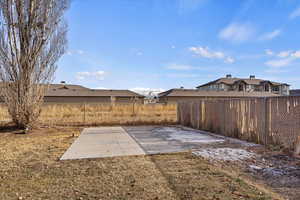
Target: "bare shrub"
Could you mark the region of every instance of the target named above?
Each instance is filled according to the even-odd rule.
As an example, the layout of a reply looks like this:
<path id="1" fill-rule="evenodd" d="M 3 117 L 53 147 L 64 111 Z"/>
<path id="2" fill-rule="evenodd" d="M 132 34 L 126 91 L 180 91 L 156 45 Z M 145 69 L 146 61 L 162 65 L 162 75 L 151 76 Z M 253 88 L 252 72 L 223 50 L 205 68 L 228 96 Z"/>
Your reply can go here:
<path id="1" fill-rule="evenodd" d="M 69 4 L 69 0 L 0 0 L 0 79 L 2 82 L 1 93 L 13 121 L 19 128 L 29 128 L 36 122 L 41 110 L 44 94 L 53 78 L 56 68 L 56 63 L 66 50 L 67 38 L 66 40 L 67 26 L 64 20 L 63 15 Z"/>

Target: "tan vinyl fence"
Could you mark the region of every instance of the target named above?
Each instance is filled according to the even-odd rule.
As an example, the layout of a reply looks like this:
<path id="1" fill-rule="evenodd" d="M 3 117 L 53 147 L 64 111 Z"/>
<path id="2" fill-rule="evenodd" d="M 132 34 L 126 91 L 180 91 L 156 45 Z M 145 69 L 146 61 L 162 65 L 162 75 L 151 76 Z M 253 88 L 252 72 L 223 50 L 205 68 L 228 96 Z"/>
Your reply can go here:
<path id="1" fill-rule="evenodd" d="M 118 103 L 114 104 L 106 103 L 98 104 L 94 103 L 82 104 L 46 104 L 43 106 L 41 115 L 39 119 L 40 123 L 48 125 L 129 125 L 152 124 L 173 124 L 177 123 L 177 104 L 140 104 L 130 103 L 132 104 Z M 8 115 L 6 107 L 2 104 L 0 107 L 0 121 L 5 122 L 10 121 L 9 115 Z"/>
<path id="2" fill-rule="evenodd" d="M 203 100 L 183 102 L 179 102 L 178 107 L 178 121 L 183 125 L 192 127 L 198 129 L 206 130 L 227 136 L 239 138 L 245 140 L 263 144 L 280 144 L 293 149 L 296 138 L 300 136 L 300 97 L 271 97 L 269 98 L 248 98 L 234 99 L 212 100 Z"/>

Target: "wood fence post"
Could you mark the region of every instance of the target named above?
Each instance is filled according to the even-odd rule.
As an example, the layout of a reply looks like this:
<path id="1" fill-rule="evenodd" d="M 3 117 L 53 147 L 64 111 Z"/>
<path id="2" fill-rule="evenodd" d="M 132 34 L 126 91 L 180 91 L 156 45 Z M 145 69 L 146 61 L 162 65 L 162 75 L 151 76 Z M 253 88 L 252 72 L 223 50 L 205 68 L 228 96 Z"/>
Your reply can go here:
<path id="1" fill-rule="evenodd" d="M 223 99 L 223 106 L 222 104 L 223 112 L 223 133 L 222 134 L 226 136 L 226 116 L 228 116 L 228 113 L 225 111 L 227 111 L 225 105 L 226 105 L 226 101 L 227 100 Z"/>
<path id="2" fill-rule="evenodd" d="M 269 119 L 268 112 L 268 98 L 266 97 L 264 98 L 264 102 L 265 110 L 264 108 L 265 116 L 265 126 L 264 129 L 265 127 L 264 135 L 265 133 L 264 140 L 265 147 L 268 143 L 268 139 L 267 141 L 268 133 L 268 123 Z"/>
<path id="3" fill-rule="evenodd" d="M 86 122 L 86 103 L 84 103 L 84 111 L 83 122 L 84 126 Z"/>
<path id="4" fill-rule="evenodd" d="M 177 107 L 177 123 L 181 124 L 180 115 L 180 102 L 177 102 L 176 107 L 177 105 L 176 109 Z"/>
<path id="5" fill-rule="evenodd" d="M 134 116 L 135 114 L 135 101 L 133 101 L 133 111 L 132 109 L 133 113 L 132 115 Z"/>

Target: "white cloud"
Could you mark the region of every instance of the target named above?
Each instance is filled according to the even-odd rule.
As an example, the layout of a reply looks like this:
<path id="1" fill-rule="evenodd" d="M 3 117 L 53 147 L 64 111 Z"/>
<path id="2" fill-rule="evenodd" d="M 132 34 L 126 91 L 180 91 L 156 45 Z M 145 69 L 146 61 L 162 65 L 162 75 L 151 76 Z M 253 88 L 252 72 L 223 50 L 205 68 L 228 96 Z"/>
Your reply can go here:
<path id="1" fill-rule="evenodd" d="M 248 23 L 243 23 L 245 24 L 239 23 L 232 23 L 220 31 L 219 36 L 219 38 L 235 42 L 243 42 L 248 40 L 252 38 L 255 34 L 255 32 L 256 32 L 254 27 Z"/>
<path id="2" fill-rule="evenodd" d="M 177 48 L 173 45 L 170 47 L 173 49 Z"/>
<path id="3" fill-rule="evenodd" d="M 271 40 L 280 35 L 281 34 L 281 30 L 277 29 L 273 31 L 268 33 L 263 34 L 260 38 L 260 40 Z"/>
<path id="4" fill-rule="evenodd" d="M 143 53 L 139 51 L 139 52 L 136 53 L 137 56 L 142 56 L 143 54 Z"/>
<path id="5" fill-rule="evenodd" d="M 160 88 L 155 89 L 153 88 L 148 88 L 138 87 L 134 87 L 136 88 L 131 88 L 130 90 L 142 95 L 148 96 L 149 95 L 157 95 L 157 94 L 162 92 L 165 91 L 164 89 Z"/>
<path id="6" fill-rule="evenodd" d="M 233 63 L 235 60 L 233 58 L 226 56 L 224 52 L 218 51 L 213 51 L 208 48 L 209 47 L 204 47 L 198 46 L 200 47 L 190 47 L 189 50 L 195 54 L 195 55 L 206 58 L 213 59 L 221 59 L 225 61 L 223 62 L 229 63 Z"/>
<path id="7" fill-rule="evenodd" d="M 300 7 L 299 7 L 292 12 L 291 13 L 289 16 L 290 19 L 293 19 L 300 16 Z"/>
<path id="8" fill-rule="evenodd" d="M 277 56 L 281 58 L 285 58 L 291 56 L 292 52 L 293 51 L 287 50 L 289 51 L 283 51 L 279 52 Z"/>
<path id="9" fill-rule="evenodd" d="M 295 58 L 287 58 L 285 59 L 280 59 L 267 61 L 265 64 L 270 67 L 273 67 L 278 68 L 287 66 L 291 64 L 294 59 Z"/>
<path id="10" fill-rule="evenodd" d="M 269 49 L 267 49 L 266 48 L 265 53 L 270 56 L 275 56 L 281 58 L 300 58 L 300 50 L 295 51 L 291 50 L 280 51 L 279 53 L 276 53 Z"/>
<path id="11" fill-rule="evenodd" d="M 233 58 L 229 57 L 228 56 L 225 60 L 226 63 L 234 63 L 235 61 Z"/>
<path id="12" fill-rule="evenodd" d="M 215 51 L 211 51 L 206 47 L 190 47 L 189 50 L 191 51 L 195 54 L 202 57 L 209 58 L 217 58 L 221 59 L 225 57 L 224 53 L 223 52 Z"/>
<path id="13" fill-rule="evenodd" d="M 291 57 L 292 56 L 296 58 L 300 58 L 300 50 L 297 50 L 299 51 L 294 51 L 296 52 L 292 53 Z"/>
<path id="14" fill-rule="evenodd" d="M 300 50 L 296 51 L 289 50 L 283 51 L 282 51 L 277 54 L 273 53 L 272 55 L 273 55 L 277 57 L 281 59 L 276 59 L 270 60 L 264 63 L 268 66 L 272 68 L 279 68 L 287 66 L 292 64 L 293 62 L 294 61 L 300 58 Z"/>
<path id="15" fill-rule="evenodd" d="M 267 50 L 266 48 L 265 53 L 270 56 L 274 55 L 274 52 L 272 50 L 268 49 Z"/>
<path id="16" fill-rule="evenodd" d="M 174 64 L 167 65 L 166 68 L 166 69 L 175 70 L 181 70 L 185 71 L 186 70 L 190 70 L 194 69 L 194 67 L 189 65 L 185 65 L 177 64 L 174 63 Z"/>
<path id="17" fill-rule="evenodd" d="M 102 80 L 104 79 L 105 72 L 103 71 L 96 71 L 98 72 L 94 72 L 93 75 L 94 76 L 97 78 L 95 79 Z"/>
<path id="18" fill-rule="evenodd" d="M 89 79 L 92 78 L 99 80 L 103 80 L 106 73 L 103 71 L 98 71 L 94 72 L 77 72 L 76 75 L 76 79 L 79 80 L 86 80 L 88 77 Z"/>
<path id="19" fill-rule="evenodd" d="M 77 50 L 77 53 L 81 55 L 85 53 L 83 50 Z"/>

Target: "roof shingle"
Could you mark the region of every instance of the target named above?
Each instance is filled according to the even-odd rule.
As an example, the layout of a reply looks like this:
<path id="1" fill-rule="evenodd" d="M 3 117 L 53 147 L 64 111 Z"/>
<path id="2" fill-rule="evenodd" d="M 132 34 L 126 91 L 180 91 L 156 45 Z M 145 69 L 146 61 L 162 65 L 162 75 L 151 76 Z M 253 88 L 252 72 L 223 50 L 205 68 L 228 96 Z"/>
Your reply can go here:
<path id="1" fill-rule="evenodd" d="M 113 96 L 114 97 L 143 97 L 143 96 L 132 91 L 128 90 L 114 90 L 86 89 L 51 89 L 46 92 L 45 96 L 54 97 L 52 96 L 69 97 L 73 97 L 77 96 L 84 97 L 109 97 Z"/>

